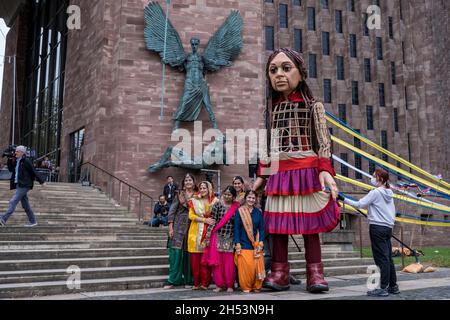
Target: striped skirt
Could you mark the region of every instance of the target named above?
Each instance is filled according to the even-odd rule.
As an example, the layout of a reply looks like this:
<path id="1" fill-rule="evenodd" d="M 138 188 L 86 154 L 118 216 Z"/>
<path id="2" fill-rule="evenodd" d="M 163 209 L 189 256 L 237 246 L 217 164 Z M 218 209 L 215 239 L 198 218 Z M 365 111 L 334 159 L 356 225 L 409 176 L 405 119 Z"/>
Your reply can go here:
<path id="1" fill-rule="evenodd" d="M 264 215 L 266 231 L 270 234 L 313 234 L 331 231 L 336 227 L 339 221 L 340 213 L 338 205 L 332 198 L 330 193 L 323 192 L 319 180 L 319 171 L 315 168 L 306 168 L 279 172 L 270 176 L 266 188 L 267 198 Z"/>

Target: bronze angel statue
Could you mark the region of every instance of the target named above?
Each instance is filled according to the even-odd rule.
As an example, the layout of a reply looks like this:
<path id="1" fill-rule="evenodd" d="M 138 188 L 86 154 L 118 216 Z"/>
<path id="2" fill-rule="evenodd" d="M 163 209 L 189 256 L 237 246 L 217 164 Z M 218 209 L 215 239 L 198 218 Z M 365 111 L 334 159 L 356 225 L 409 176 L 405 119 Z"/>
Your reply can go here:
<path id="1" fill-rule="evenodd" d="M 211 102 L 207 83 L 204 77 L 207 71 L 217 71 L 223 66 L 230 66 L 232 61 L 238 56 L 243 46 L 241 33 L 243 25 L 243 21 L 238 11 L 232 11 L 225 21 L 210 39 L 202 56 L 198 52 L 200 40 L 194 37 L 190 41 L 192 53 L 185 53 L 180 36 L 169 20 L 167 20 L 167 34 L 166 31 L 166 17 L 158 2 L 150 2 L 145 9 L 145 17 L 146 25 L 144 33 L 147 48 L 152 51 L 156 51 L 160 56 L 163 62 L 186 73 L 183 95 L 174 116 L 175 124 L 174 130 L 178 129 L 181 121 L 190 122 L 197 120 L 203 104 L 209 115 L 213 128 L 218 128 Z M 166 42 L 166 50 L 164 55 L 164 46 Z"/>
<path id="2" fill-rule="evenodd" d="M 144 34 L 147 49 L 157 52 L 160 56 L 163 62 L 186 73 L 184 91 L 174 116 L 175 123 L 173 131 L 180 127 L 180 122 L 192 122 L 197 120 L 203 105 L 205 106 L 214 129 L 218 129 L 210 98 L 208 85 L 205 79 L 206 72 L 218 71 L 221 67 L 231 66 L 232 62 L 240 53 L 243 45 L 242 36 L 243 21 L 239 11 L 232 11 L 225 21 L 209 40 L 202 56 L 198 51 L 200 40 L 194 37 L 190 41 L 192 53 L 185 53 L 179 34 L 165 15 L 159 3 L 151 1 L 144 10 L 146 24 Z M 172 166 L 201 169 L 208 166 L 204 160 L 180 158 L 180 151 L 176 152 L 170 145 L 159 161 L 149 167 L 149 172 L 154 172 L 162 168 Z M 215 145 L 210 149 L 223 154 L 224 146 L 224 135 L 215 141 Z M 204 153 L 203 158 L 209 158 Z"/>

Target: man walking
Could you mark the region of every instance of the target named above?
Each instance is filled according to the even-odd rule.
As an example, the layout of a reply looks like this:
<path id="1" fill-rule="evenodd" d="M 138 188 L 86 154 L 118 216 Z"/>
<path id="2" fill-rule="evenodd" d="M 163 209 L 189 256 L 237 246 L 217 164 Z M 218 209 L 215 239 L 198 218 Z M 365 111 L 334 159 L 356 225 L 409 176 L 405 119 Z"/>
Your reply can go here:
<path id="1" fill-rule="evenodd" d="M 25 227 L 33 227 L 37 225 L 37 222 L 33 212 L 30 206 L 27 194 L 33 187 L 35 178 L 41 185 L 45 185 L 45 181 L 37 174 L 30 160 L 26 158 L 26 146 L 17 146 L 15 152 L 15 157 L 8 158 L 8 170 L 12 173 L 10 181 L 10 190 L 17 190 L 10 201 L 9 206 L 6 212 L 3 216 L 0 216 L 0 226 L 5 226 L 7 221 L 13 213 L 18 203 L 20 202 L 26 213 L 30 223 L 25 225 Z"/>

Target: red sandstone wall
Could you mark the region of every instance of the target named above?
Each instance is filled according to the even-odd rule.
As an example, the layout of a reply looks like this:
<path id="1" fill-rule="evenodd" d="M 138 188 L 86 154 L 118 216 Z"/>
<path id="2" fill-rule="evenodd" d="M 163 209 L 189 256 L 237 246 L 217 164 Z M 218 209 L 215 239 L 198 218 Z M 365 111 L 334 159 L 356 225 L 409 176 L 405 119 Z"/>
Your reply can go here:
<path id="1" fill-rule="evenodd" d="M 187 170 L 179 169 L 165 169 L 156 174 L 147 173 L 148 166 L 157 161 L 170 144 L 177 144 L 169 141 L 173 125 L 172 116 L 179 102 L 185 78 L 183 73 L 167 68 L 164 118 L 160 121 L 161 73 L 162 66 L 159 56 L 146 49 L 143 35 L 144 25 L 143 10 L 148 1 L 120 1 L 105 0 L 96 2 L 74 1 L 73 4 L 82 3 L 82 30 L 69 32 L 68 53 L 66 68 L 66 84 L 62 146 L 62 169 L 66 172 L 70 133 L 84 126 L 86 130 L 84 159 L 93 162 L 156 197 L 161 191 L 166 176 L 172 174 L 178 182 Z M 229 128 L 257 128 L 264 101 L 264 92 L 262 22 L 262 7 L 253 1 L 192 1 L 174 1 L 170 9 L 171 21 L 178 30 L 186 51 L 190 50 L 189 41 L 193 35 L 201 38 L 200 53 L 204 48 L 209 38 L 226 18 L 231 9 L 239 9 L 244 19 L 244 48 L 234 65 L 207 76 L 214 110 L 220 129 L 224 132 Z M 231 182 L 231 177 L 235 174 L 248 175 L 247 165 L 224 167 L 222 173 L 222 187 Z M 204 109 L 199 118 L 205 120 L 204 129 L 211 127 Z"/>

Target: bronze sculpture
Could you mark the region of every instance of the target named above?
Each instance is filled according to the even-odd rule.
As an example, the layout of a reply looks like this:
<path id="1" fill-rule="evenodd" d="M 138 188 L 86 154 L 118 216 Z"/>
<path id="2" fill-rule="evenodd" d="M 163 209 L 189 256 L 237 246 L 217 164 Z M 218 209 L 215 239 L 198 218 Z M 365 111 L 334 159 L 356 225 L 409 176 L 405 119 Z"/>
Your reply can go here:
<path id="1" fill-rule="evenodd" d="M 217 71 L 223 66 L 230 66 L 232 62 L 239 54 L 243 45 L 241 33 L 243 25 L 243 20 L 238 11 L 233 11 L 210 39 L 202 56 L 198 52 L 200 40 L 194 37 L 190 41 L 192 53 L 186 55 L 179 34 L 165 15 L 159 3 L 151 1 L 145 9 L 145 18 L 146 26 L 144 32 L 145 41 L 148 49 L 159 53 L 163 63 L 186 72 L 186 76 L 183 94 L 174 117 L 175 122 L 174 131 L 180 127 L 180 122 L 192 122 L 197 120 L 202 107 L 205 106 L 214 129 L 218 129 L 210 98 L 208 86 L 204 77 L 207 72 Z M 161 159 L 148 169 L 153 172 L 165 167 L 175 165 L 169 159 L 172 154 L 172 147 L 169 147 Z M 192 161 L 186 159 L 186 166 L 183 166 L 184 161 L 176 161 L 177 166 L 192 168 Z M 203 164 L 198 168 L 204 168 Z M 175 154 L 175 159 L 179 157 Z"/>

